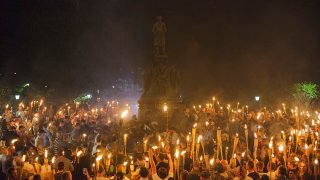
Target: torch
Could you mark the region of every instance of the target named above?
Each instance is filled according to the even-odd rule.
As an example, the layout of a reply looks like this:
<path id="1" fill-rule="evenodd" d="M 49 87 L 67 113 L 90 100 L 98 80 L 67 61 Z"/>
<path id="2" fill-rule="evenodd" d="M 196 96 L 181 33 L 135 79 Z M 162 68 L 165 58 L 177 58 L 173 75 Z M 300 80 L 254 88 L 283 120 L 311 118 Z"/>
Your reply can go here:
<path id="1" fill-rule="evenodd" d="M 126 150 L 127 142 L 127 134 L 124 134 L 124 146 L 125 156 L 127 156 Z"/>
<path id="2" fill-rule="evenodd" d="M 247 153 L 249 149 L 248 146 L 248 129 L 246 123 L 245 126 L 245 135 L 247 148 Z"/>
<path id="3" fill-rule="evenodd" d="M 193 126 L 192 131 L 192 141 L 191 152 L 191 156 L 194 162 L 195 155 L 194 150 L 195 146 L 195 142 L 196 130 L 197 123 L 196 122 Z"/>

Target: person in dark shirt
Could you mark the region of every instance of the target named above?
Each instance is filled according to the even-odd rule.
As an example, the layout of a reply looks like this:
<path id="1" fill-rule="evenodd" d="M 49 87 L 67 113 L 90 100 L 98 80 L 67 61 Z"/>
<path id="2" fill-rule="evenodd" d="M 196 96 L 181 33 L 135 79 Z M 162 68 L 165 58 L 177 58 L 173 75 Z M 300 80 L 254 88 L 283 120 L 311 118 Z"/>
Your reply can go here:
<path id="1" fill-rule="evenodd" d="M 259 173 L 257 173 L 254 169 L 254 163 L 253 161 L 249 161 L 248 160 L 247 165 L 246 167 L 249 173 L 248 176 L 252 178 L 254 180 L 258 180 L 260 177 Z"/>
<path id="2" fill-rule="evenodd" d="M 91 176 L 90 175 L 92 174 L 91 169 L 91 156 L 87 153 L 83 153 L 83 155 L 79 157 L 79 161 L 75 163 L 74 171 L 73 175 L 73 179 L 82 180 L 87 180 L 87 175 Z M 83 151 L 85 150 L 80 147 L 78 147 L 76 152 Z M 84 170 L 88 172 L 86 173 L 84 173 Z"/>
<path id="3" fill-rule="evenodd" d="M 7 121 L 5 117 L 5 114 L 4 114 L 1 120 L 1 128 L 2 134 L 1 135 L 3 139 L 6 139 L 7 137 L 6 138 L 8 129 L 7 126 Z"/>

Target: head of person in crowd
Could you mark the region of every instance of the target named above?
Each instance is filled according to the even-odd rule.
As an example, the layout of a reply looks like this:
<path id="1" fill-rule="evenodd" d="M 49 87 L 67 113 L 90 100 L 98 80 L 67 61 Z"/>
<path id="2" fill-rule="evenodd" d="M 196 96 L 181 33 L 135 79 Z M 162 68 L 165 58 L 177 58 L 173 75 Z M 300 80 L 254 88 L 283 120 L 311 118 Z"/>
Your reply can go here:
<path id="1" fill-rule="evenodd" d="M 289 170 L 288 174 L 288 178 L 291 180 L 293 180 L 297 179 L 296 172 L 293 170 Z"/>
<path id="2" fill-rule="evenodd" d="M 264 163 L 262 161 L 258 161 L 260 162 L 257 162 L 256 166 L 257 168 L 257 172 L 263 172 L 264 167 Z"/>
<path id="3" fill-rule="evenodd" d="M 282 165 L 278 167 L 277 172 L 278 179 L 286 179 L 286 172 L 287 174 L 286 168 Z"/>
<path id="4" fill-rule="evenodd" d="M 269 180 L 270 179 L 268 175 L 264 174 L 262 175 L 261 176 L 261 180 Z"/>
<path id="5" fill-rule="evenodd" d="M 248 161 L 246 165 L 246 169 L 249 170 L 253 170 L 254 168 L 254 162 L 252 161 Z"/>
<path id="6" fill-rule="evenodd" d="M 189 178 L 189 172 L 187 170 L 183 170 L 180 174 L 180 180 L 188 180 Z"/>
<path id="7" fill-rule="evenodd" d="M 189 173 L 188 178 L 188 180 L 200 180 L 200 176 L 198 174 L 194 173 Z"/>
<path id="8" fill-rule="evenodd" d="M 207 171 L 203 171 L 202 173 L 201 171 L 200 180 L 210 180 L 210 173 Z"/>
<path id="9" fill-rule="evenodd" d="M 149 172 L 147 168 L 143 167 L 141 167 L 139 173 L 140 177 L 143 178 L 148 178 Z"/>
<path id="10" fill-rule="evenodd" d="M 40 129 L 38 132 L 38 136 L 41 137 L 43 137 L 45 132 L 43 129 Z"/>
<path id="11" fill-rule="evenodd" d="M 120 171 L 119 170 L 116 174 L 116 180 L 122 180 L 124 176 L 122 172 Z"/>
<path id="12" fill-rule="evenodd" d="M 82 125 L 78 122 L 76 122 L 75 127 L 75 129 L 80 130 L 81 126 Z"/>
<path id="13" fill-rule="evenodd" d="M 59 162 L 58 165 L 58 171 L 63 171 L 64 169 L 64 162 Z"/>
<path id="14" fill-rule="evenodd" d="M 217 163 L 215 163 L 213 167 L 214 172 L 217 176 L 218 175 L 224 172 L 224 168 L 223 165 L 219 162 Z"/>
<path id="15" fill-rule="evenodd" d="M 1 138 L 1 147 L 6 147 L 6 139 L 5 138 Z"/>
<path id="16" fill-rule="evenodd" d="M 40 174 L 35 174 L 32 179 L 35 180 L 41 180 L 41 178 Z"/>
<path id="17" fill-rule="evenodd" d="M 12 179 L 13 180 L 18 178 L 17 171 L 15 167 L 10 167 L 10 169 L 9 167 L 7 171 L 8 179 Z"/>
<path id="18" fill-rule="evenodd" d="M 162 179 L 165 179 L 168 175 L 168 169 L 164 167 L 160 167 L 157 171 L 157 175 Z"/>

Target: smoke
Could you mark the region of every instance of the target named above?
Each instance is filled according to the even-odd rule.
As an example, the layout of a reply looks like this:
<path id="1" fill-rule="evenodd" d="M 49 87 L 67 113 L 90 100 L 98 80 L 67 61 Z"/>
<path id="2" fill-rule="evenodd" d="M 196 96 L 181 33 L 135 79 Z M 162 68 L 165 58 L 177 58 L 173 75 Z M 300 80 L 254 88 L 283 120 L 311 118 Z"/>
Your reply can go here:
<path id="1" fill-rule="evenodd" d="M 317 69 L 319 52 L 319 30 L 317 2 L 309 2 L 275 1 L 259 2 L 247 0 L 237 2 L 230 0 L 204 1 L 200 3 L 193 1 L 158 1 L 154 0 L 128 1 L 93 1 L 75 0 L 73 1 L 28 1 L 19 6 L 14 3 L 8 3 L 11 9 L 16 9 L 16 12 L 3 11 L 8 18 L 4 21 L 7 25 L 3 33 L 6 40 L 11 45 L 6 47 L 1 68 L 8 73 L 16 70 L 22 71 L 25 79 L 31 79 L 56 86 L 65 93 L 68 88 L 71 94 L 86 89 L 103 88 L 107 87 L 119 77 L 137 78 L 139 67 L 145 68 L 153 62 L 152 47 L 153 35 L 150 30 L 157 15 L 162 15 L 168 28 L 167 39 L 167 48 L 170 63 L 175 65 L 181 74 L 181 88 L 183 97 L 189 100 L 202 100 L 214 95 L 230 101 L 247 100 L 259 94 L 263 99 L 276 99 L 283 96 L 294 82 L 316 80 L 320 74 Z"/>

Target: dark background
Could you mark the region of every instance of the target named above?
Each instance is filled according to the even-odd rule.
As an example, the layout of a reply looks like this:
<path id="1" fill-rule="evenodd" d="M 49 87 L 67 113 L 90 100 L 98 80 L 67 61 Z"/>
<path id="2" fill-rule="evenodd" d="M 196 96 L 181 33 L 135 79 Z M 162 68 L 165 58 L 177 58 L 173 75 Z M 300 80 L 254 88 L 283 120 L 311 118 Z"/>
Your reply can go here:
<path id="1" fill-rule="evenodd" d="M 25 0 L 18 1 L 12 0 L 2 0 L 0 7 L 0 37 L 1 41 L 0 58 L 0 65 L 1 79 L 12 84 L 17 83 L 29 82 L 54 87 L 62 96 L 73 96 L 85 90 L 97 88 L 101 89 L 109 87 L 115 79 L 120 77 L 136 79 L 140 79 L 140 73 L 139 67 L 143 69 L 152 63 L 152 46 L 153 36 L 151 28 L 156 16 L 161 14 L 168 28 L 167 45 L 169 59 L 181 73 L 181 83 L 182 95 L 190 100 L 203 99 L 215 95 L 228 100 L 253 98 L 254 94 L 266 99 L 276 99 L 283 96 L 294 82 L 311 81 L 319 83 L 320 72 L 319 67 L 319 34 L 320 30 L 319 1 L 249 0 L 209 0 L 193 1 L 183 0 L 179 1 L 169 0 Z"/>

